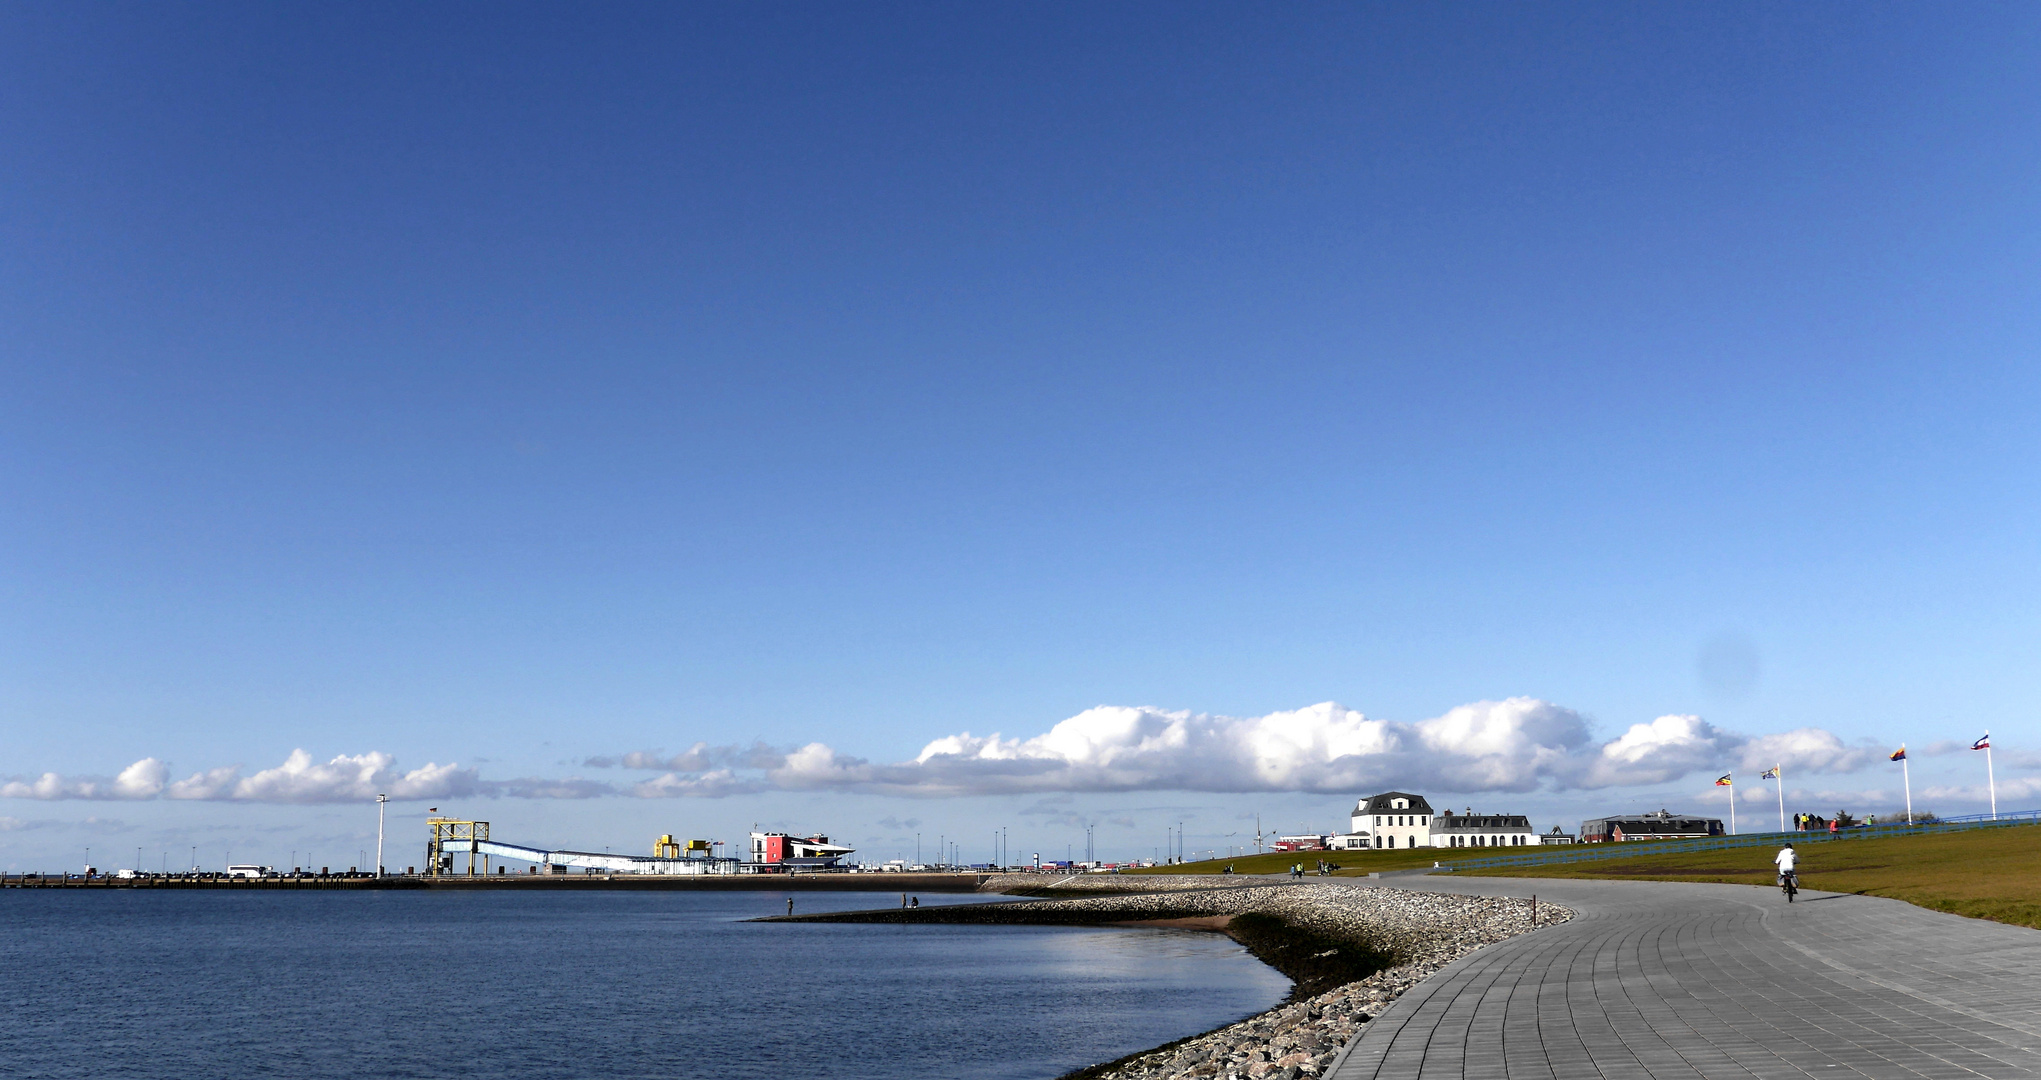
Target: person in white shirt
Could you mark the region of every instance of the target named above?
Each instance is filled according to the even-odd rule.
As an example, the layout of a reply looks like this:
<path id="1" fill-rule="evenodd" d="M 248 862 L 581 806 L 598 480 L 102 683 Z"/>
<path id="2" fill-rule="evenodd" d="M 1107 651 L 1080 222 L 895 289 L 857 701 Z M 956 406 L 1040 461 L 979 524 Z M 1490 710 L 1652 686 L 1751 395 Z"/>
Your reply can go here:
<path id="1" fill-rule="evenodd" d="M 1776 855 L 1774 861 L 1778 869 L 1778 883 L 1787 890 L 1789 901 L 1792 897 L 1792 892 L 1797 891 L 1797 855 L 1792 845 L 1787 843 Z"/>

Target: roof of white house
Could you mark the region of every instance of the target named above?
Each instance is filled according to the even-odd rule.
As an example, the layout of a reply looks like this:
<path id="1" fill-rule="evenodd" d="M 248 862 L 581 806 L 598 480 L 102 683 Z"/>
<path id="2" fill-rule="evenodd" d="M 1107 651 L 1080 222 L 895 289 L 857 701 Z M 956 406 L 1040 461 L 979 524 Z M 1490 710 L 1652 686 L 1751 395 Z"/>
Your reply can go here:
<path id="1" fill-rule="evenodd" d="M 1454 814 L 1449 810 L 1434 818 L 1430 825 L 1434 832 L 1513 830 L 1529 830 L 1531 826 L 1526 815 L 1460 814 Z"/>
<path id="2" fill-rule="evenodd" d="M 1370 814 L 1400 812 L 1430 815 L 1432 810 L 1427 801 L 1420 795 L 1397 791 L 1391 791 L 1363 798 L 1357 804 L 1354 814 Z M 1404 800 L 1406 805 L 1398 808 L 1392 804 L 1399 799 Z"/>

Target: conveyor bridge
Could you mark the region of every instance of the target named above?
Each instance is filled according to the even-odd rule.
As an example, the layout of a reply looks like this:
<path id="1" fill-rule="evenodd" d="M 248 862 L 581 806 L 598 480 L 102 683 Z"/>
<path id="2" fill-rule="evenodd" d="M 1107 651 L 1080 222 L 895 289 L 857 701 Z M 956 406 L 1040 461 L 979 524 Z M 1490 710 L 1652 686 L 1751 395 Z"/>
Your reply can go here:
<path id="1" fill-rule="evenodd" d="M 489 873 L 489 858 L 534 864 L 541 873 L 562 873 L 571 871 L 677 875 L 739 874 L 741 862 L 735 858 L 713 856 L 711 842 L 692 840 L 682 845 L 665 835 L 654 845 L 655 855 L 647 856 L 539 848 L 490 839 L 489 822 L 446 818 L 432 818 L 427 820 L 432 832 L 427 851 L 427 873 L 453 873 L 455 860 L 465 855 L 468 874 L 476 874 L 476 863 L 479 858 L 483 875 Z"/>

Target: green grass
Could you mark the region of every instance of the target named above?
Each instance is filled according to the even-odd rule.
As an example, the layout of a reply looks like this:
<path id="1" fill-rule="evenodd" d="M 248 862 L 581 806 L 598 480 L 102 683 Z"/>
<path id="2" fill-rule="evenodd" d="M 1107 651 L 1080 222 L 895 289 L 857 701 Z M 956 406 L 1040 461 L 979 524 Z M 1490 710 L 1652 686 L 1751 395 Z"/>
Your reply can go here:
<path id="1" fill-rule="evenodd" d="M 1891 897 L 1940 911 L 2041 929 L 2041 824 L 1867 840 L 1842 840 L 1798 845 L 1800 878 L 1804 889 Z M 1713 882 L 1773 886 L 1776 876 L 1771 860 L 1777 848 L 1755 847 L 1666 854 L 1641 853 L 1633 857 L 1546 866 L 1483 868 L 1473 872 L 1488 876 Z"/>
<path id="2" fill-rule="evenodd" d="M 1370 872 L 1427 868 L 1435 862 L 1450 864 L 1457 860 L 1537 850 L 1533 848 L 1483 848 L 1449 849 L 1416 848 L 1408 849 L 1337 852 L 1283 852 L 1192 862 L 1180 865 L 1126 870 L 1126 874 L 1217 874 L 1230 864 L 1238 874 L 1281 874 L 1294 864 L 1302 864 L 1308 877 L 1314 874 L 1318 860 L 1323 859 L 1340 867 L 1334 876 L 1342 877 L 1363 876 Z"/>

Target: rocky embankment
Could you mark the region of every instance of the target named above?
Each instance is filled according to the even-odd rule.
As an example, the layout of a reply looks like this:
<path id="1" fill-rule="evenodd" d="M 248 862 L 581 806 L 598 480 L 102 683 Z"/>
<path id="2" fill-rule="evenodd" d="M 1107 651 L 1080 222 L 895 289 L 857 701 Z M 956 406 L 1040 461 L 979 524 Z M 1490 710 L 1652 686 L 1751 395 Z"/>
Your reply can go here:
<path id="1" fill-rule="evenodd" d="M 1525 899 L 1458 896 L 1319 881 L 1274 884 L 1266 879 L 1100 875 L 1072 880 L 1052 891 L 1061 897 L 1077 891 L 1105 894 L 1033 902 L 838 913 L 795 918 L 817 921 L 1018 923 L 1079 925 L 1152 923 L 1224 930 L 1296 983 L 1291 1000 L 1274 1010 L 1176 1044 L 1071 1074 L 1070 1080 L 1282 1080 L 1322 1075 L 1349 1040 L 1401 993 L 1454 960 L 1482 946 L 1571 918 L 1571 912 L 1547 903 L 1533 906 Z M 1046 883 L 1036 875 L 1014 875 L 1030 878 L 1023 890 L 1040 895 Z M 1128 886 L 1154 890 L 1129 895 Z"/>
<path id="2" fill-rule="evenodd" d="M 1260 887 L 1285 879 L 1269 876 L 1221 875 L 1099 874 L 1055 875 L 1040 873 L 1007 873 L 989 875 L 979 884 L 976 891 L 991 894 L 1036 895 L 1058 897 L 1088 894 L 1116 894 L 1211 890 L 1217 888 Z"/>

